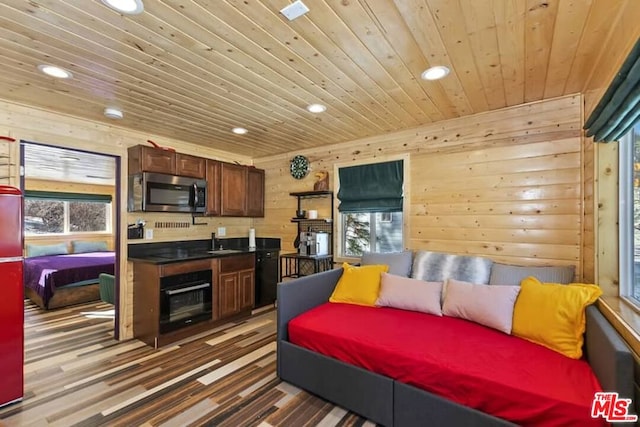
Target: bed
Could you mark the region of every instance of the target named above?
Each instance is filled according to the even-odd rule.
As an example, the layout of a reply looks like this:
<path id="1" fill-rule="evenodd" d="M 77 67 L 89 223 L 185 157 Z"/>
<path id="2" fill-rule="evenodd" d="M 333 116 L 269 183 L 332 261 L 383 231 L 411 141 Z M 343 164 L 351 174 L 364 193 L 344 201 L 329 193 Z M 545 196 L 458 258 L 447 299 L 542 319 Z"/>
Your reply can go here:
<path id="1" fill-rule="evenodd" d="M 381 354 L 380 346 L 387 348 L 389 343 L 379 340 L 382 333 L 381 324 L 376 325 L 361 316 L 373 313 L 380 315 L 392 310 L 381 308 L 358 309 L 359 317 L 357 323 L 347 315 L 330 322 L 318 317 L 305 318 L 305 313 L 315 317 L 325 306 L 342 274 L 342 269 L 335 269 L 278 284 L 277 325 L 277 371 L 279 378 L 385 426 L 422 426 L 427 419 L 430 426 L 472 425 L 477 426 L 512 426 L 516 424 L 475 408 L 472 399 L 485 399 L 484 392 L 473 396 L 460 394 L 469 389 L 465 384 L 457 386 L 455 395 L 440 396 L 442 390 L 426 387 L 424 383 L 415 383 L 415 369 L 411 373 L 411 379 L 402 377 L 403 373 L 385 371 L 381 373 L 370 370 L 371 354 L 366 352 L 376 351 L 375 357 L 381 357 L 384 369 L 398 368 L 403 363 L 397 357 Z M 577 362 L 577 380 L 590 381 L 594 375 L 584 375 L 585 362 L 589 364 L 602 389 L 606 391 L 614 391 L 625 397 L 634 395 L 632 354 L 622 339 L 595 306 L 591 304 L 586 311 L 586 358 Z M 363 353 L 352 351 L 351 342 L 342 340 L 342 347 L 323 350 L 330 355 L 319 352 L 318 347 L 323 338 L 314 328 L 329 328 L 336 337 L 358 328 L 375 338 L 368 340 L 376 349 L 367 348 Z M 520 351 L 526 358 L 555 357 L 543 348 L 536 349 L 536 354 L 531 352 L 531 344 L 519 341 Z M 439 318 L 435 326 L 444 327 L 455 323 L 460 327 L 466 320 Z M 496 332 L 488 330 L 470 346 L 487 346 L 487 335 L 496 336 Z M 438 376 L 431 385 L 442 386 L 438 379 L 449 382 L 453 376 L 436 369 Z M 556 411 L 551 395 L 544 395 L 541 403 Z M 499 415 L 511 418 L 513 408 L 506 406 L 497 411 Z M 407 339 L 415 338 L 410 330 L 395 327 L 392 332 L 405 334 Z M 487 405 L 497 405 L 498 401 L 485 401 L 479 406 L 488 411 Z M 566 377 L 568 371 L 559 365 L 553 367 Z M 464 359 L 450 361 L 466 367 Z M 439 337 L 427 341 L 424 345 L 443 340 Z M 448 349 L 458 344 L 454 341 L 447 341 Z M 335 337 L 330 337 L 325 343 L 335 344 Z M 431 316 L 427 314 L 403 314 L 407 316 Z M 335 304 L 329 309 L 338 310 L 343 309 Z M 510 404 L 518 396 L 508 396 Z M 514 341 L 515 337 L 505 337 L 505 341 Z M 584 395 L 580 411 L 584 414 Z M 479 358 L 477 354 L 468 352 L 469 356 Z M 555 425 L 577 425 L 559 422 Z M 538 411 L 538 416 L 545 416 L 544 411 Z M 335 356 L 345 356 L 346 362 Z M 515 385 L 520 388 L 531 384 Z M 311 329 L 312 335 L 306 335 Z"/>
<path id="2" fill-rule="evenodd" d="M 40 256 L 24 259 L 24 276 L 25 296 L 43 309 L 52 309 L 91 301 L 100 300 L 98 278 L 101 273 L 114 274 L 115 266 L 115 252 L 88 252 L 84 253 Z"/>

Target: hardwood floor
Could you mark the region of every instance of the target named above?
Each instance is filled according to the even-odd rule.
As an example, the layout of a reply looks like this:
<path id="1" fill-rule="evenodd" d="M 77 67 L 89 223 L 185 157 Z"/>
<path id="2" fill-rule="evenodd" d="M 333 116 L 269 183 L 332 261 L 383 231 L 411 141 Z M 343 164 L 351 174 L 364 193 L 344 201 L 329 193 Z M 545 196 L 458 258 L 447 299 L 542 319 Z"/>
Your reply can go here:
<path id="1" fill-rule="evenodd" d="M 275 310 L 268 310 L 254 314 L 249 320 L 226 324 L 181 342 L 156 350 L 138 341 L 117 342 L 113 340 L 111 306 L 103 303 L 87 304 L 46 312 L 31 303 L 25 302 L 25 396 L 22 402 L 0 409 L 0 426 L 135 426 L 192 426 L 199 425 L 226 426 L 374 426 L 370 422 L 279 380 L 276 375 L 275 352 Z"/>

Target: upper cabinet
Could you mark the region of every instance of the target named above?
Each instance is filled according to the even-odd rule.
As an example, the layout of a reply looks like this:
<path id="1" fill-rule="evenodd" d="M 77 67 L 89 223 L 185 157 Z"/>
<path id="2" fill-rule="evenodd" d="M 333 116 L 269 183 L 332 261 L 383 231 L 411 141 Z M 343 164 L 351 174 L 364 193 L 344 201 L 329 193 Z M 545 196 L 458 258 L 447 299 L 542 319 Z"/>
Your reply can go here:
<path id="1" fill-rule="evenodd" d="M 265 181 L 265 170 L 259 169 L 252 167 L 248 168 L 247 196 L 247 216 L 256 217 L 264 217 L 264 203 Z"/>
<path id="2" fill-rule="evenodd" d="M 176 175 L 203 179 L 207 180 L 207 201 L 206 216 L 259 217 L 264 217 L 265 171 L 251 166 L 247 166 L 213 160 L 142 145 L 128 148 L 128 171 L 129 175 L 145 172 L 152 172 Z"/>
<path id="3" fill-rule="evenodd" d="M 206 159 L 199 157 L 179 153 L 175 153 L 176 175 L 196 178 L 205 179 L 206 175 Z"/>
<path id="4" fill-rule="evenodd" d="M 178 153 L 177 152 L 140 145 L 128 148 L 128 174 L 135 174 L 141 172 L 152 172 L 183 176 L 204 179 L 206 174 L 206 159 L 194 156 Z"/>
<path id="5" fill-rule="evenodd" d="M 170 174 L 176 174 L 176 153 L 172 151 L 164 150 L 142 145 L 138 145 L 128 148 L 128 171 L 129 175 L 144 172 L 152 172 Z"/>
<path id="6" fill-rule="evenodd" d="M 254 168 L 245 166 L 227 163 L 221 163 L 220 172 L 220 215 L 225 216 L 256 217 L 260 217 L 264 216 L 264 170 Z"/>
<path id="7" fill-rule="evenodd" d="M 209 216 L 221 216 L 221 162 L 215 160 L 207 159 L 206 164 L 207 198 L 206 214 Z"/>
<path id="8" fill-rule="evenodd" d="M 187 154 L 176 153 L 175 151 L 165 150 L 144 145 L 137 145 L 133 147 L 129 147 L 129 175 L 144 172 L 154 172 L 172 175 L 188 176 L 194 178 L 205 179 L 205 170 L 206 160 L 201 157 L 191 156 Z"/>
<path id="9" fill-rule="evenodd" d="M 248 168 L 245 166 L 227 163 L 221 163 L 221 216 L 247 216 L 247 198 Z"/>

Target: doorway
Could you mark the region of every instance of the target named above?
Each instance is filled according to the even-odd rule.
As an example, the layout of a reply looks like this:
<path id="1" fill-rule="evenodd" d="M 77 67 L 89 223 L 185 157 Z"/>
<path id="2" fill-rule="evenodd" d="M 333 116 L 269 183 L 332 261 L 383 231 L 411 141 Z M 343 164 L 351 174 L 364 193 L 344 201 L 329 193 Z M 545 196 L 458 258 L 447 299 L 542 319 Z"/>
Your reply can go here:
<path id="1" fill-rule="evenodd" d="M 119 339 L 119 322 L 120 232 L 120 178 L 121 158 L 118 156 L 27 141 L 20 141 L 20 186 L 24 196 L 25 286 L 25 295 L 42 309 L 51 310 L 88 301 L 102 300 L 113 304 L 114 328 L 114 339 Z M 45 271 L 28 271 L 27 263 L 31 257 L 46 266 Z M 109 299 L 104 297 L 104 289 L 111 289 L 113 297 Z"/>

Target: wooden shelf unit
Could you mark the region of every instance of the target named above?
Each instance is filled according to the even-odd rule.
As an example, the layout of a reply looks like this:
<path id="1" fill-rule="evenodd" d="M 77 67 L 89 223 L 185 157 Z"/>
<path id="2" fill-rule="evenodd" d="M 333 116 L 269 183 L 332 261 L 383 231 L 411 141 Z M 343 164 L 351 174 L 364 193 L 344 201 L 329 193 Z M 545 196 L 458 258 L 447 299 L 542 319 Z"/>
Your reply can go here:
<path id="1" fill-rule="evenodd" d="M 300 255 L 299 252 L 295 253 L 284 254 L 280 256 L 281 268 L 281 279 L 287 277 L 298 277 L 323 271 L 333 268 L 333 242 L 334 206 L 333 191 L 308 191 L 306 192 L 293 192 L 289 195 L 297 198 L 297 211 L 302 210 L 303 201 L 307 199 L 328 198 L 330 202 L 330 217 L 313 219 L 305 218 L 292 218 L 290 221 L 297 224 L 297 237 L 303 231 L 326 232 L 329 236 L 329 254 L 317 256 L 309 255 Z"/>

